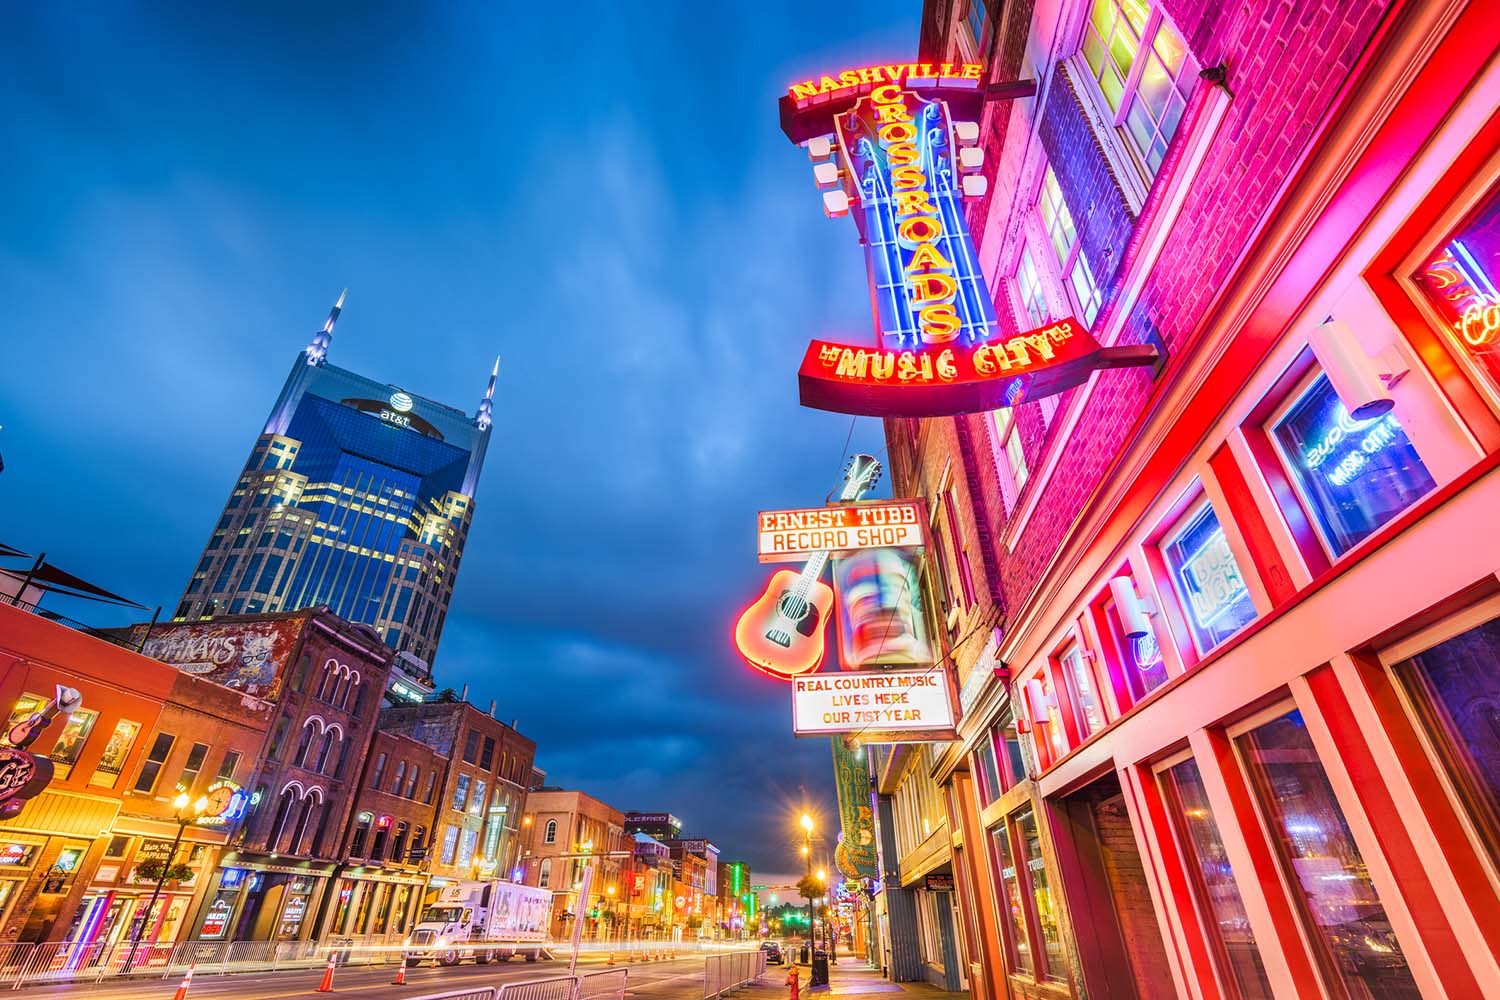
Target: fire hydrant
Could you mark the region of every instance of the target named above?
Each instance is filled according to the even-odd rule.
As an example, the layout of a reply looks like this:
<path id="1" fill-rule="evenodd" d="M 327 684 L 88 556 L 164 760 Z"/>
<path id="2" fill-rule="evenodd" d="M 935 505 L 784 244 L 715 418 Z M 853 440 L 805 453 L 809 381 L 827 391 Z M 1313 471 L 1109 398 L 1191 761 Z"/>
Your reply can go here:
<path id="1" fill-rule="evenodd" d="M 800 978 L 800 970 L 794 967 L 789 971 L 785 984 L 789 987 L 789 1000 L 798 1000 L 799 996 Z"/>

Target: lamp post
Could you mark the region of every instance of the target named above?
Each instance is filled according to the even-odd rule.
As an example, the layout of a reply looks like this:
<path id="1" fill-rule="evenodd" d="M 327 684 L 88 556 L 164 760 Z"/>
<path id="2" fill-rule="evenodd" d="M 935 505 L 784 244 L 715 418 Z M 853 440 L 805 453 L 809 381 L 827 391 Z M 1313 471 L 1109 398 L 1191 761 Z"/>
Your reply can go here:
<path id="1" fill-rule="evenodd" d="M 152 914 L 183 838 L 186 827 L 196 823 L 208 809 L 208 800 L 204 795 L 192 802 L 189 812 L 190 797 L 184 790 L 173 799 L 174 818 L 178 825 L 177 832 L 162 864 L 162 868 L 142 918 L 137 924 L 121 973 L 129 973 L 133 967 L 140 940 L 151 920 Z"/>
<path id="2" fill-rule="evenodd" d="M 811 839 L 814 824 L 812 818 L 809 814 L 804 813 L 801 817 L 801 825 L 804 831 L 804 842 L 803 851 L 805 863 L 805 874 L 810 878 L 812 874 L 811 861 Z M 813 935 L 813 906 L 812 901 L 810 897 L 807 902 L 808 923 L 807 930 L 807 944 L 810 963 L 812 958 L 812 953 L 815 947 Z"/>

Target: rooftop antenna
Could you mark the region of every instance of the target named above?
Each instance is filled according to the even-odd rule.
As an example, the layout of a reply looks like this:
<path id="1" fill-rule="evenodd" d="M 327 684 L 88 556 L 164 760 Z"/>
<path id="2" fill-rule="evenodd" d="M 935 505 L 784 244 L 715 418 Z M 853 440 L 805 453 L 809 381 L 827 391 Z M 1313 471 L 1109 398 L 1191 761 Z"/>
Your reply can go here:
<path id="1" fill-rule="evenodd" d="M 313 366 L 322 366 L 325 362 L 328 349 L 331 344 L 334 327 L 340 314 L 347 295 L 347 288 L 345 288 L 332 308 L 322 328 L 316 333 L 306 349 L 307 363 Z"/>
<path id="2" fill-rule="evenodd" d="M 492 402 L 497 379 L 500 360 L 498 355 L 493 365 L 487 388 L 479 406 L 475 419 L 476 426 L 482 431 L 489 429 L 492 423 Z"/>

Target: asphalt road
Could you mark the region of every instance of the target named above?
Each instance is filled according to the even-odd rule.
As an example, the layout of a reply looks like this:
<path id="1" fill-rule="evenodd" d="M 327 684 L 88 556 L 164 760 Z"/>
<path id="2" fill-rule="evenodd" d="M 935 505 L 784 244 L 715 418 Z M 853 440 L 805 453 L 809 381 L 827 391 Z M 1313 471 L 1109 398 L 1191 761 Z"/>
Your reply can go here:
<path id="1" fill-rule="evenodd" d="M 397 1000 L 516 981 L 567 974 L 567 961 L 515 962 L 478 966 L 467 962 L 450 968 L 419 967 L 407 969 L 405 986 L 391 985 L 397 966 L 354 967 L 336 970 L 332 994 L 315 992 L 323 976 L 322 968 L 224 975 L 195 975 L 188 1000 L 335 1000 L 339 998 Z M 629 970 L 627 997 L 641 995 L 658 1000 L 700 999 L 705 957 L 701 954 L 667 961 L 620 966 Z M 90 1000 L 171 1000 L 181 979 L 151 979 L 129 981 L 30 987 L 8 994 L 17 998 L 86 997 Z M 598 960 L 579 964 L 579 972 L 605 971 L 607 967 Z"/>

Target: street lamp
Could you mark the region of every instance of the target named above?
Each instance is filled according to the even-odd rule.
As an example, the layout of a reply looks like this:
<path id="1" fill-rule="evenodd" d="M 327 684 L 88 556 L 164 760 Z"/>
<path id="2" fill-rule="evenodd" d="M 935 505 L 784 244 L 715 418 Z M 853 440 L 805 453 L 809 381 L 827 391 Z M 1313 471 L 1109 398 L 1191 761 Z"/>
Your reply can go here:
<path id="1" fill-rule="evenodd" d="M 803 813 L 800 822 L 804 832 L 804 843 L 802 851 L 805 862 L 805 872 L 808 877 L 812 875 L 811 862 L 811 841 L 814 824 L 812 818 L 809 814 Z M 810 966 L 815 946 L 813 939 L 813 908 L 812 899 L 808 897 L 807 906 L 808 916 L 807 939 L 808 954 Z"/>
<path id="2" fill-rule="evenodd" d="M 122 974 L 127 973 L 131 970 L 141 938 L 151 919 L 152 912 L 158 900 L 187 826 L 195 823 L 207 812 L 208 802 L 207 796 L 201 796 L 195 801 L 191 801 L 191 810 L 189 810 L 190 798 L 186 791 L 181 791 L 173 800 L 174 818 L 178 825 L 177 833 L 168 851 L 152 894 L 148 901 L 143 918 L 138 922 L 132 938 L 131 946 L 122 969 Z"/>

